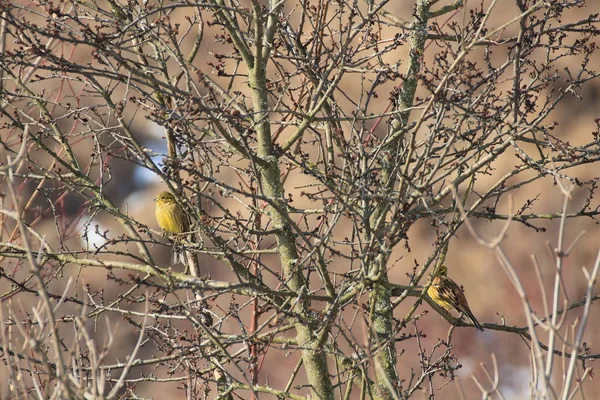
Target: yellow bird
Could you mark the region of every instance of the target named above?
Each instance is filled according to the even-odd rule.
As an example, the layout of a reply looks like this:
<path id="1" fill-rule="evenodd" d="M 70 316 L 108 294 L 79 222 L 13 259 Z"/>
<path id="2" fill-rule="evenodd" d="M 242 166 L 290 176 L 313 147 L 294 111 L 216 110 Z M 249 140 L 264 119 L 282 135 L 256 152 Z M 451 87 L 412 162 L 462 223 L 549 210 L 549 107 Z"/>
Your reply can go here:
<path id="1" fill-rule="evenodd" d="M 175 235 L 172 239 L 172 250 L 171 263 L 176 264 L 179 260 L 183 265 L 187 266 L 187 258 L 185 252 L 180 245 L 181 241 L 186 237 L 182 234 L 189 232 L 190 221 L 188 215 L 177 201 L 174 195 L 167 191 L 162 191 L 154 200 L 156 203 L 155 216 L 159 226 L 163 231 Z"/>
<path id="2" fill-rule="evenodd" d="M 433 279 L 433 281 L 427 292 L 430 298 L 437 304 L 446 310 L 453 310 L 459 313 L 464 313 L 473 323 L 478 330 L 482 331 L 484 330 L 471 311 L 462 288 L 447 276 L 447 267 L 444 266 L 439 267 L 437 275 Z"/>

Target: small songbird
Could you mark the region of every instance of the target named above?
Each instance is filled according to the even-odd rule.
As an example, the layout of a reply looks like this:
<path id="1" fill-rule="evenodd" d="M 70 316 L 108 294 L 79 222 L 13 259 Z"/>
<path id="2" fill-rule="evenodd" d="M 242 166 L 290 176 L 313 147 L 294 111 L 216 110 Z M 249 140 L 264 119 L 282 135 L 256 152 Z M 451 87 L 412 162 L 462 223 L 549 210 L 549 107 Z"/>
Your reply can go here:
<path id="1" fill-rule="evenodd" d="M 189 232 L 190 221 L 188 215 L 177 201 L 174 195 L 167 191 L 162 191 L 154 200 L 156 203 L 155 215 L 159 226 L 163 231 L 174 235 L 172 242 L 171 263 L 176 264 L 179 260 L 183 265 L 187 266 L 187 259 L 185 250 L 179 245 L 185 237 L 184 233 Z"/>
<path id="2" fill-rule="evenodd" d="M 447 266 L 442 266 L 438 268 L 438 272 L 434 278 L 432 283 L 427 292 L 430 298 L 437 304 L 446 310 L 453 310 L 459 313 L 464 313 L 473 323 L 478 330 L 482 331 L 484 330 L 471 311 L 463 291 L 461 287 L 452 280 L 447 277 Z"/>

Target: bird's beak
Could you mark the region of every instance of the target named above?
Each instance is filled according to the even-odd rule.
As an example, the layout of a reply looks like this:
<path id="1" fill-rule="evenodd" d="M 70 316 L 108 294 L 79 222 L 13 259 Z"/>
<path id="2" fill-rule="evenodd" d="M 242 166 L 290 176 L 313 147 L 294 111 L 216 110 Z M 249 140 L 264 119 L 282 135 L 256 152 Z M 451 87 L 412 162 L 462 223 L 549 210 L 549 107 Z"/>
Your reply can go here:
<path id="1" fill-rule="evenodd" d="M 156 197 L 152 199 L 154 200 L 153 201 L 155 202 L 159 199 Z"/>

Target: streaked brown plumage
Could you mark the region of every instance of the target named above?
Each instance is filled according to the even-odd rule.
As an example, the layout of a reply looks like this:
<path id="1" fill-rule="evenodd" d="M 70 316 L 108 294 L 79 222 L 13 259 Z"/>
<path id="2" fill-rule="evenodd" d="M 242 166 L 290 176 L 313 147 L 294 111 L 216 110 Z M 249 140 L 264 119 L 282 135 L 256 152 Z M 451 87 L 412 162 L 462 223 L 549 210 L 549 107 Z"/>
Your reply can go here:
<path id="1" fill-rule="evenodd" d="M 172 241 L 173 241 L 171 263 L 175 265 L 178 261 L 187 266 L 187 258 L 185 252 L 180 246 L 181 242 L 185 237 L 184 233 L 189 232 L 189 220 L 188 216 L 178 202 L 173 194 L 167 191 L 162 191 L 154 200 L 156 203 L 155 215 L 159 226 L 163 231 L 173 234 Z"/>
<path id="2" fill-rule="evenodd" d="M 447 276 L 447 267 L 441 266 L 438 270 L 437 274 L 434 278 L 432 283 L 427 292 L 430 298 L 437 304 L 446 310 L 453 310 L 459 313 L 464 313 L 473 323 L 478 330 L 482 331 L 484 330 L 471 311 L 463 291 L 462 288 L 449 278 Z"/>

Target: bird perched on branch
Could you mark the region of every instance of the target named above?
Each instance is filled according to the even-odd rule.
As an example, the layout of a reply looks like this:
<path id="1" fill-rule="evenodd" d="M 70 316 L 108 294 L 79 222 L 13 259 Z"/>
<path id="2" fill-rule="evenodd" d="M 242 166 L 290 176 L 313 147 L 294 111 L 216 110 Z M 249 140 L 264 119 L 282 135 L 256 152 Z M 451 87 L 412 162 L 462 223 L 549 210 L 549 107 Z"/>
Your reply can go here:
<path id="1" fill-rule="evenodd" d="M 436 275 L 433 279 L 433 281 L 427 292 L 430 298 L 437 304 L 446 310 L 453 310 L 459 313 L 464 313 L 473 323 L 478 330 L 482 331 L 484 330 L 471 311 L 462 288 L 447 276 L 447 266 L 440 266 Z"/>
<path id="2" fill-rule="evenodd" d="M 167 191 L 162 191 L 154 200 L 156 203 L 155 215 L 159 226 L 163 231 L 170 234 L 174 234 L 171 239 L 172 243 L 171 263 L 175 265 L 178 261 L 187 267 L 187 259 L 185 250 L 180 246 L 185 237 L 185 233 L 189 232 L 190 221 L 188 215 L 177 201 L 174 195 Z"/>

